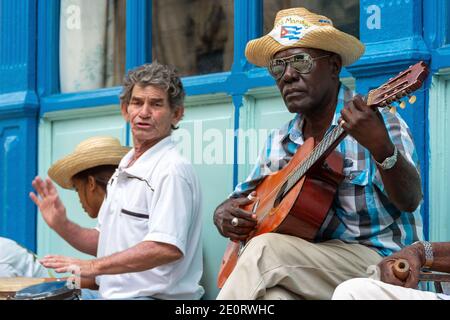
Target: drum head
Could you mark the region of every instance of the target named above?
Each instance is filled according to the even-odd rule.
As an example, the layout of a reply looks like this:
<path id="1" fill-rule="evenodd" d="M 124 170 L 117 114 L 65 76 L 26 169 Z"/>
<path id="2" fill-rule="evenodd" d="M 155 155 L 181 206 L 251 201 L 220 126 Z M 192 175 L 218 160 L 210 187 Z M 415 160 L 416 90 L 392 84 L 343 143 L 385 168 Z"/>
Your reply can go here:
<path id="1" fill-rule="evenodd" d="M 21 290 L 32 285 L 42 283 L 46 281 L 46 278 L 39 278 L 19 277 L 15 277 L 13 278 L 0 278 L 0 300 L 9 299 L 14 296 L 16 292 Z"/>
<path id="2" fill-rule="evenodd" d="M 79 298 L 80 294 L 80 289 L 71 289 L 67 286 L 65 281 L 54 281 L 52 282 L 47 282 L 27 287 L 17 292 L 12 299 L 15 300 L 75 300 Z"/>

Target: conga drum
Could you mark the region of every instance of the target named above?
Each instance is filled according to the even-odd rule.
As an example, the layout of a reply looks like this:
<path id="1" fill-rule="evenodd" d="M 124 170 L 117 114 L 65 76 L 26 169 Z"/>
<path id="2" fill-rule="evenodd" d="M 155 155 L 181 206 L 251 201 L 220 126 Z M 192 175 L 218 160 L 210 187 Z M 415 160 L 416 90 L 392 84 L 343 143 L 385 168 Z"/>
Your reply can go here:
<path id="1" fill-rule="evenodd" d="M 4 300 L 9 299 L 14 296 L 16 292 L 21 290 L 27 287 L 38 284 L 43 283 L 49 279 L 47 278 L 38 278 L 22 277 L 8 278 L 0 277 L 0 300 Z M 53 281 L 56 279 L 50 279 Z"/>
<path id="2" fill-rule="evenodd" d="M 14 296 L 13 296 L 8 299 L 15 300 L 80 300 L 81 294 L 81 290 L 73 287 L 73 285 L 69 285 L 67 281 L 62 280 L 58 281 L 45 282 L 26 287 L 16 292 Z"/>

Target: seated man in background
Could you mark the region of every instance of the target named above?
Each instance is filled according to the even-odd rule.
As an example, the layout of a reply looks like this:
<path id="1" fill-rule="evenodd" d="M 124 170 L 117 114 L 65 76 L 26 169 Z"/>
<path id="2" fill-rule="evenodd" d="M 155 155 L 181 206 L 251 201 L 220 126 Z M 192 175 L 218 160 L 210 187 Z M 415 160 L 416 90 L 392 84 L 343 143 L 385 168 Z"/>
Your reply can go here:
<path id="1" fill-rule="evenodd" d="M 334 300 L 437 300 L 443 299 L 450 300 L 450 283 L 443 284 L 443 294 L 439 293 L 417 290 L 420 270 L 424 268 L 429 270 L 450 273 L 450 242 L 430 243 L 426 241 L 419 241 L 385 258 L 378 264 L 380 275 L 380 281 L 367 278 L 356 278 L 344 282 L 337 287 L 332 298 Z M 404 259 L 408 262 L 410 269 L 409 273 L 404 280 L 399 279 L 393 269 L 394 263 L 399 259 Z"/>

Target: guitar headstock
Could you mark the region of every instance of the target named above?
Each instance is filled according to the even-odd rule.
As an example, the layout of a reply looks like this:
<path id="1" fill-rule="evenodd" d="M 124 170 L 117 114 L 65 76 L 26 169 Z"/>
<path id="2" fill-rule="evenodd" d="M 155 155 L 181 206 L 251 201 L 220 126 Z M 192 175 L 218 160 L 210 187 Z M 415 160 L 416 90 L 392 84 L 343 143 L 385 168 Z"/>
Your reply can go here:
<path id="1" fill-rule="evenodd" d="M 372 107 L 389 107 L 391 103 L 397 101 L 406 96 L 408 96 L 413 92 L 420 88 L 425 80 L 429 73 L 428 67 L 422 60 L 414 65 L 403 71 L 376 89 L 370 91 L 367 100 L 367 104 Z M 410 97 L 410 103 L 415 103 L 415 97 Z M 403 107 L 406 105 L 402 102 L 400 106 Z"/>

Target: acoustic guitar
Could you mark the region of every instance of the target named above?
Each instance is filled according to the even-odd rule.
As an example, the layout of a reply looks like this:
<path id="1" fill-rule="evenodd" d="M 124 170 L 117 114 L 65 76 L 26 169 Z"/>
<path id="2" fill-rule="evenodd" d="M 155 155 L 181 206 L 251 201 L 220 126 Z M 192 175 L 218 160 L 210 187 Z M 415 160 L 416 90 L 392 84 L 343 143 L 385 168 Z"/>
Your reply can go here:
<path id="1" fill-rule="evenodd" d="M 241 208 L 255 213 L 258 221 L 256 228 L 252 231 L 245 242 L 230 242 L 226 249 L 218 276 L 217 284 L 220 289 L 235 267 L 240 251 L 249 240 L 263 233 L 274 232 L 292 235 L 308 240 L 314 239 L 328 213 L 334 198 L 337 188 L 344 178 L 343 171 L 343 155 L 334 150 L 346 135 L 345 130 L 340 126 L 335 126 L 317 145 L 313 138 L 309 138 L 297 150 L 287 165 L 282 169 L 264 178 L 262 182 L 256 188 L 256 195 L 253 202 Z M 378 88 L 370 91 L 367 98 L 367 105 L 373 109 L 380 107 L 390 108 L 392 113 L 396 111 L 390 104 L 420 88 L 427 76 L 429 71 L 425 63 L 421 61 L 402 72 Z M 399 106 L 404 106 L 403 102 Z"/>

